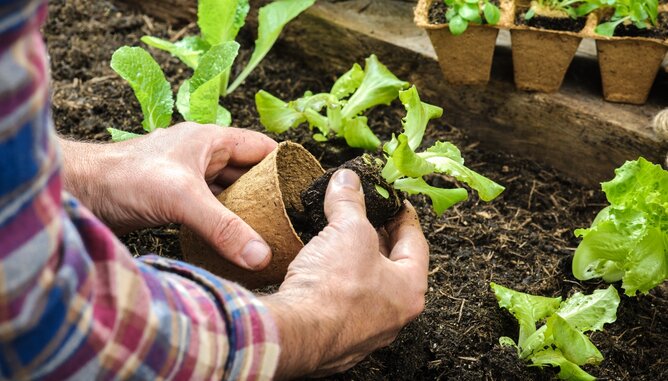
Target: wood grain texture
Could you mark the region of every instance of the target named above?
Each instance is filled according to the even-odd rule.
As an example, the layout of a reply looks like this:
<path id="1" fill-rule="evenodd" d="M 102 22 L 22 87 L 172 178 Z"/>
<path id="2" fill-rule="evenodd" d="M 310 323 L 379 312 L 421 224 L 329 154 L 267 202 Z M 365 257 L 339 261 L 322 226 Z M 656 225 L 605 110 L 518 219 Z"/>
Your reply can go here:
<path id="1" fill-rule="evenodd" d="M 583 41 L 558 93 L 548 94 L 517 91 L 513 83 L 512 59 L 507 32 L 501 31 L 497 44 L 490 83 L 485 87 L 452 86 L 445 83 L 433 49 L 426 33 L 414 26 L 412 10 L 414 2 L 398 0 L 368 0 L 328 1 L 320 0 L 313 7 L 287 26 L 277 48 L 307 58 L 303 61 L 318 70 L 333 73 L 343 73 L 355 62 L 363 63 L 364 58 L 373 53 L 401 78 L 416 84 L 425 100 L 444 107 L 446 121 L 481 142 L 481 148 L 502 151 L 534 159 L 557 169 L 581 183 L 590 185 L 612 178 L 614 168 L 641 155 L 657 163 L 665 162 L 668 144 L 657 136 L 651 126 L 651 120 L 660 110 L 668 107 L 668 75 L 662 71 L 655 83 L 647 104 L 639 106 L 608 103 L 603 100 L 598 65 L 591 55 L 596 53 L 592 41 Z M 255 8 L 262 0 L 251 1 Z M 253 24 L 252 16 L 247 23 Z"/>

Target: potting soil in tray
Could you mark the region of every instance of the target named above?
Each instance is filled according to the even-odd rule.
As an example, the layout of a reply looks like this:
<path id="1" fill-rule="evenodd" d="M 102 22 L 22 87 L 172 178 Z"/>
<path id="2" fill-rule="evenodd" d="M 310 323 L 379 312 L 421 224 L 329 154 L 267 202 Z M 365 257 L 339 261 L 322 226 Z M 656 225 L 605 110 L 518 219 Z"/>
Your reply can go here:
<path id="1" fill-rule="evenodd" d="M 606 203 L 599 189 L 581 187 L 551 170 L 521 158 L 485 152 L 464 135 L 465 126 L 447 126 L 447 116 L 431 124 L 424 142 L 427 147 L 437 139 L 451 140 L 461 148 L 468 166 L 507 187 L 503 195 L 491 203 L 480 202 L 475 196 L 449 210 L 439 219 L 430 211 L 428 198 L 410 197 L 420 215 L 423 228 L 432 248 L 426 311 L 405 329 L 394 344 L 373 354 L 366 360 L 345 374 L 331 377 L 344 380 L 431 380 L 523 380 L 550 379 L 555 373 L 527 367 L 517 359 L 514 350 L 497 346 L 500 335 L 517 338 L 518 328 L 514 318 L 500 309 L 489 287 L 490 280 L 526 292 L 550 296 L 567 296 L 576 291 L 590 292 L 606 285 L 595 282 L 577 283 L 570 271 L 573 250 L 579 241 L 573 237 L 573 228 L 589 225 L 595 214 Z M 170 38 L 181 30 L 183 25 L 170 26 L 135 13 L 120 11 L 105 1 L 59 0 L 50 2 L 50 19 L 45 29 L 53 71 L 53 97 L 55 122 L 60 133 L 79 139 L 108 141 L 107 126 L 141 132 L 141 111 L 129 87 L 108 66 L 111 55 L 118 46 L 138 44 L 141 35 L 150 34 Z M 585 368 L 595 376 L 616 380 L 668 380 L 665 356 L 668 345 L 668 288 L 664 285 L 646 295 L 635 299 L 622 297 L 617 322 L 590 336 L 606 358 L 600 366 Z M 255 94 L 261 87 L 283 99 L 293 99 L 308 91 L 328 91 L 335 78 L 333 74 L 309 71 L 297 58 L 281 55 L 279 44 L 240 88 L 221 102 L 232 111 L 235 126 L 261 129 L 253 101 Z M 151 252 L 179 259 L 178 230 L 170 226 L 136 232 L 122 238 L 136 256 Z M 399 103 L 388 107 L 380 107 L 368 115 L 372 129 L 386 139 L 399 130 L 405 112 Z M 189 75 L 182 64 L 165 54 L 152 51 L 173 84 Z M 253 37 L 245 33 L 239 63 L 247 62 Z M 451 179 L 435 176 L 428 179 L 434 185 L 453 186 Z M 305 141 L 310 134 L 302 131 L 291 135 L 278 137 Z M 330 166 L 341 164 L 333 155 L 323 164 Z"/>
<path id="2" fill-rule="evenodd" d="M 515 24 L 520 25 L 524 25 L 537 28 L 549 30 L 573 32 L 580 32 L 585 26 L 587 19 L 586 17 L 582 17 L 575 19 L 568 17 L 548 17 L 537 15 L 528 20 L 525 19 L 525 15 L 528 9 L 521 9 L 516 12 L 515 19 Z"/>
<path id="3" fill-rule="evenodd" d="M 668 38 L 668 12 L 662 12 L 658 14 L 657 21 L 657 27 L 641 29 L 632 24 L 628 24 L 620 23 L 615 29 L 614 36 L 619 37 L 635 37 L 654 38 L 663 40 Z M 609 19 L 603 19 L 601 23 L 605 22 Z"/>

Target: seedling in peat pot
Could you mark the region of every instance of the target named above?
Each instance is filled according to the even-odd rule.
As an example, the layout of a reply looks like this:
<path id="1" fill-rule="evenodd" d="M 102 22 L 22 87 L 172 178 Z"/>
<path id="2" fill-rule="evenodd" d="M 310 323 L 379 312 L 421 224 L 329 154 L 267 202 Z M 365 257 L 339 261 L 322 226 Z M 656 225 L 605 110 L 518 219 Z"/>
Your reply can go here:
<path id="1" fill-rule="evenodd" d="M 303 97 L 287 103 L 261 89 L 256 95 L 256 104 L 262 125 L 269 131 L 276 133 L 283 133 L 291 128 L 295 128 L 304 123 L 308 123 L 309 128 L 318 130 L 312 137 L 317 141 L 324 142 L 331 138 L 343 138 L 350 147 L 375 151 L 382 143 L 369 127 L 367 117 L 360 114 L 378 105 L 389 104 L 398 97 L 399 91 L 408 87 L 408 83 L 400 80 L 381 63 L 374 54 L 367 58 L 364 71 L 357 63 L 336 81 L 329 93 L 314 94 L 308 91 Z M 321 113 L 325 108 L 325 116 Z"/>
<path id="2" fill-rule="evenodd" d="M 496 25 L 499 21 L 501 13 L 498 7 L 488 0 L 443 0 L 447 7 L 445 15 L 450 32 L 454 35 L 459 35 L 463 33 L 467 30 L 469 23 L 478 24 L 483 24 L 483 16 L 484 22 L 490 25 Z"/>
<path id="3" fill-rule="evenodd" d="M 609 8 L 614 9 L 614 14 L 605 22 L 600 24 L 595 28 L 595 32 L 601 35 L 610 37 L 615 35 L 615 31 L 620 24 L 627 25 L 632 25 L 641 30 L 653 28 L 657 26 L 658 16 L 658 0 L 585 0 L 583 5 L 578 8 L 578 14 L 583 15 L 597 9 L 604 9 Z"/>
<path id="4" fill-rule="evenodd" d="M 424 194 L 430 198 L 435 212 L 439 215 L 456 203 L 465 200 L 469 193 L 463 188 L 443 189 L 429 185 L 422 177 L 435 173 L 446 174 L 467 184 L 478 192 L 481 199 L 485 201 L 491 201 L 503 192 L 504 187 L 466 167 L 460 152 L 454 145 L 448 142 L 437 142 L 425 151 L 417 153 L 416 149 L 420 146 L 429 120 L 442 116 L 442 109 L 421 101 L 415 86 L 399 93 L 399 98 L 408 112 L 402 123 L 404 132 L 383 146 L 384 158 L 377 158 L 367 155 L 351 160 L 340 167 L 354 170 L 360 177 L 365 196 L 368 218 L 374 226 L 379 227 L 396 214 L 402 205 L 397 191 L 412 194 Z M 324 215 L 324 195 L 329 180 L 336 169 L 331 169 L 302 193 L 302 200 L 306 213 L 311 220 L 314 232 L 318 232 L 327 225 Z"/>
<path id="5" fill-rule="evenodd" d="M 595 378 L 579 367 L 586 364 L 597 365 L 604 359 L 601 353 L 584 333 L 591 331 L 601 331 L 605 323 L 613 323 L 616 319 L 616 313 L 620 298 L 615 288 L 611 286 L 604 290 L 597 290 L 589 295 L 575 293 L 563 302 L 560 297 L 553 298 L 526 294 L 490 283 L 500 307 L 507 309 L 519 322 L 519 337 L 517 343 L 511 337 L 501 337 L 499 341 L 501 345 L 515 347 L 521 359 L 532 362 L 533 366 L 543 367 L 550 366 L 560 368 L 558 378 L 568 380 L 594 380 Z M 536 324 L 541 321 L 546 321 L 538 330 Z"/>
<path id="6" fill-rule="evenodd" d="M 628 296 L 635 296 L 638 291 L 645 293 L 668 279 L 668 171 L 664 170 L 658 165 L 653 164 L 641 157 L 635 161 L 629 161 L 615 171 L 615 178 L 601 185 L 610 205 L 600 211 L 589 229 L 576 229 L 575 235 L 584 238 L 576 250 L 572 265 L 573 274 L 581 281 L 599 277 L 608 282 L 622 281 L 622 286 Z"/>
<path id="7" fill-rule="evenodd" d="M 153 37 L 145 36 L 141 40 L 149 45 L 168 51 L 194 70 L 194 74 L 179 87 L 176 100 L 177 109 L 186 121 L 224 126 L 231 125 L 231 115 L 219 102 L 219 97 L 228 94 L 239 86 L 266 55 L 287 23 L 313 4 L 315 0 L 278 0 L 260 9 L 258 19 L 258 38 L 255 43 L 255 50 L 246 66 L 232 84 L 228 86 L 232 66 L 238 53 L 239 44 L 234 40 L 244 23 L 249 9 L 248 0 L 200 0 L 198 6 L 198 24 L 203 36 L 189 36 L 175 43 Z M 150 54 L 140 48 L 122 47 L 113 54 L 111 67 L 131 84 L 145 117 L 143 127 L 148 133 L 157 128 L 167 128 L 171 122 L 174 102 L 170 86 L 160 68 Z M 113 141 L 127 140 L 139 135 L 109 128 Z"/>

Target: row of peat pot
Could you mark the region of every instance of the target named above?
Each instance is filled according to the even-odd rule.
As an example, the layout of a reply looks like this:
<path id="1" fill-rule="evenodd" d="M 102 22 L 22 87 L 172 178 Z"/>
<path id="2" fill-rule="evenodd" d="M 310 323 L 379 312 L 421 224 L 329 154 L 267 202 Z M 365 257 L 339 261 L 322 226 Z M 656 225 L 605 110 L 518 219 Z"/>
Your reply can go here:
<path id="1" fill-rule="evenodd" d="M 596 34 L 594 30 L 602 14 L 596 12 L 588 15 L 583 29 L 578 32 L 557 31 L 515 24 L 517 10 L 522 6 L 519 1 L 500 0 L 501 17 L 497 25 L 470 25 L 462 35 L 452 35 L 447 24 L 430 24 L 429 11 L 433 2 L 442 0 L 420 0 L 414 12 L 416 24 L 427 31 L 435 50 L 446 81 L 455 85 L 484 85 L 489 81 L 495 46 L 499 29 L 510 29 L 515 84 L 518 89 L 550 93 L 558 91 L 583 37 L 595 39 L 604 97 L 606 101 L 636 104 L 643 104 L 646 100 L 668 49 L 668 40 L 640 37 L 607 37 Z M 668 4 L 659 5 L 659 12 L 668 12 Z"/>

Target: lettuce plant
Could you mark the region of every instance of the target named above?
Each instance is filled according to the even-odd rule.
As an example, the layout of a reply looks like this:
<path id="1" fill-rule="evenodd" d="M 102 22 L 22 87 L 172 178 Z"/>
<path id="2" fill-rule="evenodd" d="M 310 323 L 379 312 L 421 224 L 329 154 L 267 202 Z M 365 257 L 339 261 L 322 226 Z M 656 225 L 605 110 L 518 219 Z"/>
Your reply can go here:
<path id="1" fill-rule="evenodd" d="M 235 41 L 221 43 L 211 48 L 203 55 L 197 68 L 190 79 L 186 80 L 179 89 L 176 104 L 178 110 L 185 120 L 205 124 L 217 124 L 223 126 L 229 126 L 231 122 L 231 117 L 229 112 L 219 104 L 219 93 L 221 78 L 224 72 L 229 70 L 237 54 L 239 46 Z M 112 56 L 111 67 L 123 78 L 129 82 L 141 106 L 144 116 L 143 127 L 145 131 L 150 132 L 156 129 L 169 127 L 172 119 L 174 102 L 171 88 L 162 71 L 150 54 L 140 47 L 121 47 Z M 119 141 L 135 138 L 137 134 L 110 128 L 108 128 L 113 140 Z"/>
<path id="2" fill-rule="evenodd" d="M 613 323 L 616 319 L 616 313 L 620 300 L 618 293 L 612 285 L 604 290 L 597 290 L 588 296 L 577 292 L 563 302 L 560 297 L 553 298 L 526 294 L 506 288 L 492 282 L 491 287 L 494 292 L 500 307 L 507 309 L 519 322 L 519 337 L 517 343 L 511 337 L 501 337 L 499 341 L 501 345 L 515 347 L 520 358 L 531 362 L 533 366 L 543 367 L 548 366 L 559 367 L 558 378 L 568 380 L 593 380 L 596 379 L 579 367 L 586 364 L 599 365 L 604 358 L 600 352 L 584 333 L 591 331 L 601 331 L 605 323 Z M 537 323 L 542 321 L 546 322 L 539 328 L 535 327 Z"/>
<path id="3" fill-rule="evenodd" d="M 467 199 L 468 193 L 464 188 L 444 189 L 429 185 L 422 177 L 435 173 L 446 174 L 468 185 L 478 192 L 480 198 L 484 201 L 491 201 L 502 193 L 505 188 L 489 179 L 466 167 L 460 151 L 456 146 L 449 142 L 443 142 L 437 141 L 434 145 L 419 153 L 415 150 L 421 145 L 428 120 L 442 116 L 442 109 L 421 101 L 414 85 L 410 89 L 400 92 L 399 97 L 407 111 L 407 115 L 403 121 L 403 132 L 398 136 L 393 135 L 392 140 L 384 145 L 383 150 L 386 156 L 386 162 L 381 173 L 382 177 L 396 189 L 411 194 L 424 194 L 430 198 L 435 212 L 440 215 L 447 209 L 456 203 Z"/>
<path id="4" fill-rule="evenodd" d="M 582 15 L 597 9 L 601 9 L 610 8 L 614 9 L 614 13 L 608 21 L 600 24 L 596 27 L 595 32 L 598 34 L 611 37 L 619 24 L 633 24 L 639 29 L 644 29 L 656 27 L 658 19 L 658 0 L 585 0 L 583 5 L 578 8 L 578 13 Z"/>
<path id="5" fill-rule="evenodd" d="M 578 5 L 582 4 L 582 0 L 532 0 L 529 9 L 524 16 L 525 20 L 530 20 L 536 15 L 540 15 L 553 13 L 555 11 L 573 19 L 586 15 L 577 13 Z"/>
<path id="6" fill-rule="evenodd" d="M 228 42 L 234 41 L 243 25 L 250 8 L 248 0 L 198 0 L 198 18 L 197 22 L 202 36 L 188 36 L 174 43 L 169 41 L 150 36 L 144 36 L 141 40 L 148 45 L 168 52 L 179 59 L 190 68 L 196 70 L 201 60 L 212 47 Z M 285 25 L 309 7 L 314 4 L 315 0 L 277 0 L 259 9 L 257 38 L 252 56 L 246 66 L 231 84 L 229 84 L 231 72 L 229 68 L 221 74 L 220 95 L 224 96 L 234 91 L 248 76 L 263 59 L 276 41 Z"/>
<path id="7" fill-rule="evenodd" d="M 486 23 L 490 25 L 496 25 L 499 21 L 501 15 L 499 8 L 488 0 L 443 0 L 447 7 L 445 15 L 450 32 L 454 35 L 459 35 L 465 32 L 468 27 L 469 23 L 479 24 L 483 24 L 483 16 Z"/>
<path id="8" fill-rule="evenodd" d="M 639 291 L 644 294 L 668 278 L 668 172 L 642 158 L 627 162 L 615 171 L 616 175 L 614 179 L 601 185 L 610 205 L 600 211 L 588 229 L 576 229 L 575 234 L 583 239 L 576 250 L 572 265 L 572 271 L 576 278 L 583 280 L 602 278 L 607 282 L 615 282 L 621 280 L 626 295 L 633 296 Z"/>
<path id="9" fill-rule="evenodd" d="M 259 91 L 255 96 L 256 104 L 262 125 L 270 132 L 281 133 L 307 122 L 309 129 L 318 131 L 312 137 L 317 141 L 325 141 L 332 137 L 343 138 L 350 147 L 375 150 L 380 146 L 381 142 L 368 126 L 368 119 L 362 113 L 378 105 L 389 104 L 398 97 L 399 91 L 407 87 L 408 83 L 400 80 L 381 63 L 374 54 L 366 59 L 364 71 L 357 63 L 336 81 L 329 93 L 314 94 L 308 91 L 303 97 L 293 101 L 285 102 L 263 90 Z"/>

